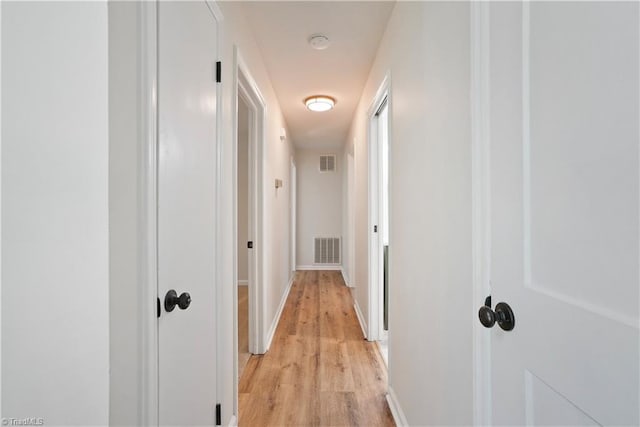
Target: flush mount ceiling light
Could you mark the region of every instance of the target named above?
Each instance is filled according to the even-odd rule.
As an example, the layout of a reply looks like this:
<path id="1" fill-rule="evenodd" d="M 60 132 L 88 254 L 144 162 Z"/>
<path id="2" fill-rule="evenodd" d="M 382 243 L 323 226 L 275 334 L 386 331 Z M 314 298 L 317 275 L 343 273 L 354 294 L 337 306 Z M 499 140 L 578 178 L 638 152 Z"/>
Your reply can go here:
<path id="1" fill-rule="evenodd" d="M 307 108 L 312 111 L 317 112 L 322 112 L 331 110 L 335 104 L 335 99 L 331 97 L 323 95 L 315 95 L 305 99 L 304 102 Z"/>
<path id="2" fill-rule="evenodd" d="M 310 45 L 313 49 L 319 50 L 323 50 L 327 48 L 330 44 L 330 41 L 328 37 L 323 34 L 314 34 L 309 37 L 308 41 Z"/>

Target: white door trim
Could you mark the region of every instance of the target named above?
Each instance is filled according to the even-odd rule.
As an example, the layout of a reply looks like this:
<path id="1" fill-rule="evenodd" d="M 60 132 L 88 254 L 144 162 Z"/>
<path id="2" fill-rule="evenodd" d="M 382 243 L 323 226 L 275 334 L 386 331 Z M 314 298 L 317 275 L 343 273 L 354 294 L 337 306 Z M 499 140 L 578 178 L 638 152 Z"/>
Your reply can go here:
<path id="1" fill-rule="evenodd" d="M 374 226 L 379 226 L 380 210 L 379 202 L 380 196 L 379 176 L 380 162 L 380 146 L 378 142 L 378 136 L 376 115 L 385 99 L 389 108 L 391 104 L 391 75 L 387 73 L 379 87 L 367 112 L 368 128 L 368 167 L 369 171 L 368 190 L 368 255 L 369 277 L 367 337 L 367 341 L 376 341 L 382 338 L 382 330 L 380 326 L 382 321 L 382 303 L 381 299 L 382 289 L 380 283 L 382 276 L 382 264 L 381 260 L 382 250 L 379 236 L 380 232 L 373 232 Z M 387 131 L 391 132 L 390 125 Z"/>
<path id="2" fill-rule="evenodd" d="M 216 346 L 216 396 L 218 403 L 222 404 L 222 397 L 224 393 L 224 388 L 222 383 L 219 379 L 224 377 L 226 357 L 226 349 L 221 330 L 223 323 L 222 314 L 224 310 L 224 277 L 221 265 L 222 251 L 219 243 L 224 235 L 224 216 L 222 212 L 225 176 L 222 161 L 224 157 L 224 133 L 222 116 L 224 111 L 223 104 L 224 84 L 218 81 L 216 93 L 216 172 L 215 195 L 214 201 L 215 205 L 215 227 L 216 243 L 214 247 L 214 251 L 215 291 L 217 300 L 216 305 L 216 335 L 217 339 Z M 218 61 L 222 61 L 223 55 L 223 38 L 224 32 L 222 24 L 224 17 L 218 4 L 218 0 L 204 0 L 217 23 L 216 51 L 218 56 Z M 223 413 L 225 409 L 223 405 L 222 409 Z"/>
<path id="3" fill-rule="evenodd" d="M 264 144 L 266 132 L 266 103 L 237 46 L 234 46 L 233 81 L 232 107 L 233 115 L 233 154 L 232 169 L 233 193 L 233 229 L 237 230 L 237 153 L 238 97 L 242 97 L 249 107 L 250 112 L 249 123 L 249 215 L 250 221 L 248 233 L 249 240 L 253 241 L 253 248 L 248 255 L 249 351 L 254 354 L 264 354 L 268 343 L 264 326 L 264 292 L 263 287 L 264 279 L 263 260 L 264 252 L 261 246 L 264 242 L 263 229 L 263 194 Z M 233 292 L 234 374 L 234 413 L 238 415 L 238 330 L 237 307 L 238 302 L 237 287 L 237 233 L 233 232 L 233 270 L 234 288 Z"/>
<path id="4" fill-rule="evenodd" d="M 348 225 L 347 232 L 347 244 L 348 262 L 346 266 L 348 272 L 347 277 L 348 281 L 347 285 L 352 288 L 355 287 L 355 223 L 356 225 L 355 216 L 355 180 L 356 172 L 355 149 L 353 154 L 347 152 L 347 221 Z"/>
<path id="5" fill-rule="evenodd" d="M 2 234 L 1 217 L 0 220 L 0 319 L 2 319 L 2 251 L 1 238 Z M 2 380 L 2 331 L 0 326 L 0 415 L 3 414 L 2 409 L 2 386 L 1 388 Z M 2 211 L 1 194 L 2 183 L 1 175 L 2 144 L 1 135 L 2 123 L 1 104 L 0 106 L 0 212 Z M 2 5 L 0 2 L 0 33 L 1 35 L 2 23 Z M 2 72 L 0 68 L 0 82 L 1 80 Z M 0 84 L 0 100 L 2 90 Z M 1 45 L 0 47 L 0 59 L 1 57 Z"/>
<path id="6" fill-rule="evenodd" d="M 140 2 L 138 5 L 140 17 L 140 24 L 138 36 L 138 49 L 141 54 L 141 82 L 139 88 L 139 113 L 141 118 L 140 129 L 141 133 L 140 144 L 141 155 L 139 168 L 140 176 L 138 183 L 140 196 L 139 227 L 140 232 L 138 249 L 140 262 L 138 266 L 138 274 L 140 279 L 139 296 L 141 316 L 139 328 L 141 335 L 138 383 L 139 400 L 141 407 L 139 411 L 139 425 L 158 425 L 159 400 L 158 369 L 158 330 L 157 307 L 158 296 L 157 259 L 157 162 L 158 158 L 157 147 L 158 142 L 157 127 L 158 108 L 157 103 L 157 2 Z"/>
<path id="7" fill-rule="evenodd" d="M 291 210 L 291 225 L 290 260 L 291 265 L 290 270 L 295 273 L 297 263 L 296 259 L 297 229 L 297 170 L 293 155 L 291 156 L 290 163 L 291 172 L 290 173 L 290 186 L 291 192 L 290 196 Z"/>
<path id="8" fill-rule="evenodd" d="M 217 3 L 217 0 L 204 0 L 206 4 L 210 10 L 219 25 L 222 22 L 224 18 L 222 12 Z M 217 41 L 217 45 L 218 49 L 222 46 L 221 45 L 219 38 Z M 218 31 L 218 36 L 220 36 L 220 31 Z"/>
<path id="9" fill-rule="evenodd" d="M 491 336 L 480 323 L 476 314 L 487 296 L 491 294 L 490 277 L 490 235 L 491 231 L 490 214 L 490 57 L 490 3 L 474 2 L 471 6 L 470 34 L 471 58 L 471 114 L 472 136 L 472 251 L 473 274 L 471 317 L 473 328 L 473 415 L 474 425 L 492 425 L 491 379 Z"/>

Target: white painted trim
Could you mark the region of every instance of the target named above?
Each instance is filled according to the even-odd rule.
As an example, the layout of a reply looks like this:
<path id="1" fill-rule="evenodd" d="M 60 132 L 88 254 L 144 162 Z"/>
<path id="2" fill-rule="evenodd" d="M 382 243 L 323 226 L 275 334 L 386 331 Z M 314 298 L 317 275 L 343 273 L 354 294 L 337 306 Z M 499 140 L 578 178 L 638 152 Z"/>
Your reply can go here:
<path id="1" fill-rule="evenodd" d="M 357 318 L 362 331 L 364 338 L 368 340 L 367 335 L 367 326 L 360 308 L 356 299 L 354 299 L 354 308 L 356 315 Z"/>
<path id="2" fill-rule="evenodd" d="M 240 286 L 248 286 L 248 280 L 237 280 L 237 285 Z"/>
<path id="3" fill-rule="evenodd" d="M 232 416 L 228 425 L 230 427 L 237 427 L 238 425 L 238 421 L 236 415 L 232 415 Z"/>
<path id="4" fill-rule="evenodd" d="M 391 75 L 388 71 L 378 88 L 367 112 L 368 140 L 367 144 L 369 173 L 368 186 L 368 267 L 369 271 L 368 314 L 368 335 L 370 342 L 380 339 L 382 327 L 382 294 L 383 290 L 381 285 L 382 277 L 382 246 L 380 237 L 380 230 L 373 232 L 374 224 L 380 229 L 380 205 L 379 201 L 380 195 L 379 177 L 380 149 L 378 138 L 376 115 L 386 97 L 389 112 L 388 133 L 391 140 Z"/>
<path id="5" fill-rule="evenodd" d="M 355 148 L 353 154 L 346 152 L 347 160 L 346 159 L 347 180 L 347 201 L 346 205 L 347 213 L 347 232 L 345 237 L 347 240 L 348 262 L 346 266 L 350 278 L 355 279 L 355 226 L 356 222 L 355 211 L 355 185 L 356 169 Z M 348 282 L 350 287 L 355 287 L 354 283 Z"/>
<path id="6" fill-rule="evenodd" d="M 225 217 L 221 214 L 222 210 L 225 178 L 222 160 L 224 156 L 224 133 L 222 129 L 224 105 L 224 89 L 228 83 L 219 82 L 216 87 L 216 160 L 215 205 L 215 232 L 216 240 L 214 247 L 215 290 L 217 301 L 215 306 L 216 328 L 216 399 L 221 402 L 224 389 L 221 379 L 224 371 L 227 354 L 226 347 L 222 341 L 224 336 L 221 332 L 224 323 L 222 316 L 224 309 L 223 304 L 224 286 L 225 280 L 222 267 L 220 268 L 222 253 L 219 243 L 222 239 L 225 229 Z M 223 44 L 223 23 L 224 18 L 216 0 L 205 0 L 216 21 L 216 53 L 218 61 L 222 61 Z M 235 373 L 237 367 L 237 358 L 232 364 Z M 237 320 L 237 314 L 234 314 L 233 318 Z M 237 402 L 233 401 L 234 410 Z M 232 293 L 237 294 L 237 288 Z"/>
<path id="7" fill-rule="evenodd" d="M 234 122 L 232 130 L 232 204 L 232 274 L 234 283 L 238 284 L 237 261 L 237 253 L 238 249 L 237 234 L 237 154 L 238 92 L 238 69 L 235 49 L 234 56 L 232 90 L 232 107 L 231 112 Z M 233 336 L 233 416 L 239 415 L 238 388 L 239 369 L 238 362 L 239 358 L 238 347 L 238 292 L 237 286 L 232 290 Z M 252 336 L 250 330 L 248 330 L 248 339 Z M 248 329 L 251 327 L 251 320 L 248 323 Z M 251 316 L 250 310 L 247 317 Z M 218 358 L 222 357 L 219 353 Z"/>
<path id="8" fill-rule="evenodd" d="M 224 19 L 222 12 L 218 5 L 218 1 L 214 0 L 205 0 L 206 5 L 207 5 L 212 13 L 218 24 L 221 24 Z M 217 46 L 220 47 L 220 44 Z"/>
<path id="9" fill-rule="evenodd" d="M 2 244 L 1 246 L 2 238 L 2 227 L 1 214 L 0 216 L 0 319 L 2 319 Z M 2 329 L 0 326 L 0 416 L 3 416 L 2 407 L 2 361 Z M 1 136 L 2 122 L 1 101 L 0 104 L 0 214 L 2 211 L 1 195 L 2 181 L 1 177 L 2 175 L 1 171 L 2 147 L 2 140 Z M 0 34 L 2 34 L 2 2 L 0 2 Z M 0 82 L 2 81 L 2 68 L 0 65 Z M 1 92 L 2 92 L 0 83 L 0 98 L 2 100 Z M 2 57 L 1 52 L 1 42 L 0 45 L 0 58 Z"/>
<path id="10" fill-rule="evenodd" d="M 270 348 L 271 343 L 279 322 L 285 305 L 295 278 L 295 274 L 292 274 L 287 286 L 283 294 L 274 318 L 270 327 L 267 337 L 266 341 L 265 352 Z"/>
<path id="11" fill-rule="evenodd" d="M 1 246 L 2 238 L 2 227 L 1 214 L 0 216 L 0 319 L 2 319 L 2 244 Z M 2 409 L 2 363 L 2 329 L 0 326 L 0 417 L 3 414 Z M 2 176 L 1 170 L 2 148 L 2 141 L 1 134 L 2 124 L 1 101 L 0 104 L 0 212 L 2 212 L 1 194 L 2 182 L 1 176 Z M 0 2 L 0 34 L 2 34 L 2 2 Z M 0 82 L 2 81 L 2 68 L 0 65 Z M 0 83 L 0 98 L 2 100 L 1 92 L 2 92 Z M 0 58 L 2 57 L 1 52 L 1 42 L 0 45 Z"/>
<path id="12" fill-rule="evenodd" d="M 490 212 L 490 32 L 490 3 L 474 2 L 471 5 L 471 41 L 471 95 L 472 152 L 472 251 L 473 273 L 471 315 L 469 320 L 473 326 L 473 421 L 475 426 L 492 424 L 491 371 L 491 357 L 490 336 L 477 320 L 477 310 L 483 303 L 486 296 L 491 294 L 490 283 L 490 237 L 491 233 Z"/>
<path id="13" fill-rule="evenodd" d="M 297 168 L 295 163 L 294 156 L 291 156 L 290 161 L 290 228 L 291 237 L 290 248 L 290 268 L 293 273 L 296 268 L 297 259 L 296 255 L 297 255 L 297 206 Z"/>
<path id="14" fill-rule="evenodd" d="M 340 270 L 343 278 L 343 280 L 346 286 L 351 288 L 354 287 L 350 285 L 350 281 L 347 273 L 344 267 L 343 266 Z"/>
<path id="15" fill-rule="evenodd" d="M 139 258 L 138 273 L 140 280 L 139 292 L 140 310 L 140 348 L 138 381 L 138 399 L 140 404 L 138 425 L 158 425 L 159 403 L 158 399 L 159 391 L 158 377 L 159 373 L 158 356 L 158 330 L 156 301 L 158 297 L 157 278 L 158 263 L 157 252 L 157 123 L 157 2 L 141 2 L 137 5 L 140 19 L 137 44 L 141 62 L 139 92 L 140 137 L 139 141 L 140 157 L 138 187 L 140 202 L 138 225 L 140 231 L 138 253 Z"/>
<path id="16" fill-rule="evenodd" d="M 639 241 L 638 239 L 639 245 L 639 258 L 638 260 L 640 265 L 640 214 L 637 222 L 639 222 L 638 233 Z M 638 65 L 640 70 L 640 39 L 639 42 L 639 48 L 637 53 L 638 55 Z M 639 140 L 638 160 L 640 165 L 640 142 Z M 638 15 L 637 17 L 640 21 L 640 6 L 638 9 Z M 640 198 L 640 196 L 638 200 L 638 207 L 640 211 Z M 638 95 L 640 100 L 640 84 L 638 90 Z M 638 302 L 640 307 L 640 292 L 638 298 Z M 640 397 L 639 395 L 638 400 L 639 408 L 640 406 Z M 638 349 L 640 353 L 640 340 L 638 345 Z M 640 112 L 639 110 L 638 119 L 640 123 Z M 639 197 L 640 195 L 640 185 L 638 186 L 639 192 Z M 639 178 L 639 185 L 640 183 L 640 175 Z"/>
<path id="17" fill-rule="evenodd" d="M 395 393 L 390 385 L 388 388 L 388 392 L 385 397 L 387 401 L 394 420 L 397 427 L 410 426 Z"/>
<path id="18" fill-rule="evenodd" d="M 333 264 L 331 265 L 302 265 L 296 266 L 296 270 L 299 271 L 339 271 L 343 268 L 341 264 Z"/>

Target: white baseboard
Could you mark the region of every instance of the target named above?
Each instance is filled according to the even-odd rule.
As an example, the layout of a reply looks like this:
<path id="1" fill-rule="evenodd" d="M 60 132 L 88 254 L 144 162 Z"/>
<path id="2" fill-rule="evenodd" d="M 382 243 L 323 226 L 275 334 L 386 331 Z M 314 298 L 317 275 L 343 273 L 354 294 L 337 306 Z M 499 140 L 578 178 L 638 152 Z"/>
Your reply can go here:
<path id="1" fill-rule="evenodd" d="M 287 299 L 292 285 L 295 277 L 296 276 L 292 274 L 288 284 L 283 294 L 275 316 L 270 327 L 265 344 L 264 353 L 270 348 L 271 343 L 279 322 L 281 316 Z"/>
<path id="2" fill-rule="evenodd" d="M 342 267 L 341 265 L 337 264 L 335 265 L 304 265 L 296 266 L 296 270 L 301 271 L 315 271 L 313 270 L 322 271 L 341 271 Z"/>
<path id="3" fill-rule="evenodd" d="M 229 424 L 227 425 L 230 427 L 237 427 L 238 423 L 237 424 L 237 419 L 236 415 L 233 415 L 230 420 Z"/>
<path id="4" fill-rule="evenodd" d="M 351 282 L 344 268 L 341 268 L 341 270 L 342 276 L 346 286 L 349 287 L 354 287 L 352 286 L 351 286 Z"/>
<path id="5" fill-rule="evenodd" d="M 388 392 L 386 395 L 386 399 L 395 422 L 396 426 L 400 427 L 409 426 L 409 424 L 397 398 L 397 397 L 390 385 L 388 388 Z"/>
<path id="6" fill-rule="evenodd" d="M 238 286 L 248 286 L 248 280 L 238 280 L 237 282 Z"/>
<path id="7" fill-rule="evenodd" d="M 357 302 L 358 301 L 354 299 L 354 307 L 356 314 L 358 320 L 363 333 L 365 339 L 367 339 L 367 332 L 366 334 L 367 328 L 366 324 L 364 321 L 364 317 Z"/>

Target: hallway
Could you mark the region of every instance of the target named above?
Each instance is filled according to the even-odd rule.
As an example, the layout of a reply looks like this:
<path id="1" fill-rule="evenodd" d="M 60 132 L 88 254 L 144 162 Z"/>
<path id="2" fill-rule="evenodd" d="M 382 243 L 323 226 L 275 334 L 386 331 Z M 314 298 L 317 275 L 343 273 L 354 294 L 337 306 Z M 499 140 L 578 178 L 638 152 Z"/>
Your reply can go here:
<path id="1" fill-rule="evenodd" d="M 239 388 L 240 426 L 325 425 L 347 425 L 390 426 L 394 425 L 385 397 L 387 378 L 386 369 L 375 343 L 365 341 L 354 310 L 351 294 L 339 271 L 298 271 L 292 286 L 270 349 L 265 355 L 251 357 L 240 380 Z"/>
<path id="2" fill-rule="evenodd" d="M 260 0 L 0 1 L 0 419 L 6 425 L 97 426 L 513 426 L 640 426 L 640 0 L 541 1 Z"/>

